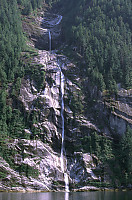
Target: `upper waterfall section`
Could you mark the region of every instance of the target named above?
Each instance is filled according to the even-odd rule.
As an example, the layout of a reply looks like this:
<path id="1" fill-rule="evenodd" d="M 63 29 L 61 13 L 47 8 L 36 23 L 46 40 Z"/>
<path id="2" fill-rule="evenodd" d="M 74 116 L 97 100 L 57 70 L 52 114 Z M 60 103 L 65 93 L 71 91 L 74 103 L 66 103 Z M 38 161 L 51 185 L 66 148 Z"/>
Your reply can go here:
<path id="1" fill-rule="evenodd" d="M 53 28 L 61 23 L 62 19 L 62 16 L 61 15 L 57 15 L 53 14 L 54 15 L 48 14 L 46 14 L 42 21 L 42 26 L 46 26 L 46 28 Z"/>
<path id="2" fill-rule="evenodd" d="M 44 33 L 45 44 L 43 48 L 44 49 L 48 50 L 50 48 L 48 48 L 50 44 L 47 42 L 47 43 L 46 45 L 46 41 L 49 41 L 51 40 L 48 40 L 49 34 L 50 31 L 51 36 L 52 50 L 57 48 L 61 43 L 61 22 L 63 18 L 61 15 L 53 14 L 49 13 L 45 13 L 45 15 L 42 20 L 41 22 L 41 26 L 43 30 L 46 30 L 45 35 Z"/>

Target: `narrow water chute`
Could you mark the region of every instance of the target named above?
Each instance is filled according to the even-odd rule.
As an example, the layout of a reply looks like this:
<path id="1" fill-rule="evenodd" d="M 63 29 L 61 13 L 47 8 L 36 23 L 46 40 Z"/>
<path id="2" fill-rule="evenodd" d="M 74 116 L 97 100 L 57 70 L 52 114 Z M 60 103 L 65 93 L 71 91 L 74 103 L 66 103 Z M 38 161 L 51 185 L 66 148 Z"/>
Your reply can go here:
<path id="1" fill-rule="evenodd" d="M 49 29 L 49 51 L 51 51 L 51 33 Z"/>
<path id="2" fill-rule="evenodd" d="M 61 169 L 64 174 L 65 187 L 65 191 L 68 192 L 69 192 L 69 180 L 68 175 L 65 169 L 64 164 L 64 154 L 65 150 L 64 143 L 64 82 L 65 80 L 64 75 L 61 70 L 61 66 L 60 68 L 60 72 L 61 78 L 60 76 L 61 91 L 61 111 L 62 127 L 62 138 L 61 153 L 61 158 L 60 156 L 61 164 Z M 67 166 L 67 163 L 66 164 Z"/>

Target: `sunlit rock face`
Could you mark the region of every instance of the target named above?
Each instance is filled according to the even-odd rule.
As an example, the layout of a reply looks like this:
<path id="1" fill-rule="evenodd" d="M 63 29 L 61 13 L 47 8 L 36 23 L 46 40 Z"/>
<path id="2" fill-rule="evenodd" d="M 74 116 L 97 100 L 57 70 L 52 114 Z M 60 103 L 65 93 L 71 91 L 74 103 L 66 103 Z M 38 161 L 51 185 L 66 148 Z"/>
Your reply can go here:
<path id="1" fill-rule="evenodd" d="M 3 178 L 1 183 L 0 181 L 0 186 L 1 190 L 12 190 L 25 191 L 40 190 L 45 191 L 60 190 L 64 190 L 64 175 L 61 169 L 60 154 L 57 153 L 48 145 L 39 140 L 33 140 L 17 139 L 11 141 L 10 146 L 13 150 L 18 151 L 14 158 L 14 164 L 20 168 L 22 166 L 26 166 L 27 172 L 31 167 L 33 170 L 37 170 L 37 174 L 35 178 L 36 171 L 31 175 L 26 178 L 25 173 L 20 173 L 10 168 L 9 164 L 2 159 L 0 165 L 0 169 L 8 175 L 5 179 Z M 68 175 L 70 182 L 70 184 L 74 184 L 82 181 L 91 179 L 98 180 L 98 179 L 91 170 L 96 166 L 91 155 L 87 154 L 78 153 L 72 158 L 68 164 Z M 23 154 L 19 154 L 19 151 L 24 149 Z M 65 157 L 64 161 L 65 165 L 66 163 Z M 15 184 L 15 186 L 11 186 Z"/>
<path id="2" fill-rule="evenodd" d="M 24 166 L 28 166 L 27 171 L 28 171 L 30 166 L 33 170 L 37 170 L 38 175 L 37 173 L 36 177 L 31 175 L 30 177 L 26 177 L 25 174 L 20 174 L 14 170 L 10 168 L 9 164 L 7 164 L 3 159 L 0 164 L 0 169 L 2 169 L 8 175 L 4 181 L 4 178 L 0 184 L 0 187 L 4 190 L 11 190 L 14 183 L 17 187 L 13 187 L 14 190 L 28 190 L 26 191 L 33 190 L 39 190 L 48 191 L 53 190 L 53 186 L 54 186 L 53 182 L 58 181 L 62 182 L 63 184 L 63 174 L 61 171 L 59 154 L 55 153 L 50 146 L 49 146 L 38 140 L 19 140 L 21 139 L 12 141 L 11 145 L 13 149 L 17 151 L 18 149 L 20 150 L 24 149 L 23 155 L 19 154 L 19 152 L 15 155 L 14 159 L 14 163 L 19 167 Z"/>
<path id="3" fill-rule="evenodd" d="M 132 99 L 132 91 L 131 89 L 127 90 L 125 90 L 122 88 L 121 87 L 118 93 L 117 101 L 114 102 L 114 110 L 112 110 L 109 120 L 110 122 L 110 126 L 113 131 L 115 131 L 115 133 L 120 135 L 122 136 L 126 131 L 128 124 L 132 129 L 132 109 L 131 105 Z"/>

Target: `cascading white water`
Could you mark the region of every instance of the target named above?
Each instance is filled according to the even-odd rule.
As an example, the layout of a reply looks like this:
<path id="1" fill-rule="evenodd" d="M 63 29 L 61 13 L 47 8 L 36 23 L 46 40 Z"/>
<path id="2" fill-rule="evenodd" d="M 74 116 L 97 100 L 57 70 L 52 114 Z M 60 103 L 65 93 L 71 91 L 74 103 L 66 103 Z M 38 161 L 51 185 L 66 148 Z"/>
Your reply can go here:
<path id="1" fill-rule="evenodd" d="M 51 51 L 51 33 L 49 29 L 49 51 Z"/>
<path id="2" fill-rule="evenodd" d="M 61 70 L 61 67 L 60 69 L 61 77 L 60 81 L 61 85 L 61 110 L 62 126 L 62 139 L 61 154 L 61 158 L 60 156 L 61 164 L 61 169 L 64 174 L 65 187 L 65 191 L 68 192 L 69 192 L 69 182 L 68 175 L 64 168 L 64 154 L 65 150 L 64 145 L 64 76 Z M 67 163 L 66 164 L 67 166 Z"/>
<path id="3" fill-rule="evenodd" d="M 64 154 L 65 150 L 64 145 L 64 74 L 62 73 L 60 65 L 59 64 L 60 73 L 61 77 L 60 78 L 61 94 L 61 111 L 62 127 L 62 140 L 61 151 L 61 155 L 60 159 L 61 163 L 61 169 L 64 175 L 65 187 L 65 191 L 68 192 L 69 192 L 69 182 L 68 175 L 65 169 L 64 168 Z M 51 51 L 51 33 L 49 29 L 49 51 Z M 66 200 L 68 200 L 68 195 L 66 195 Z M 66 165 L 67 167 L 67 162 Z"/>
<path id="4" fill-rule="evenodd" d="M 69 200 L 69 192 L 65 192 L 65 200 Z"/>
<path id="5" fill-rule="evenodd" d="M 62 139 L 61 154 L 61 159 L 60 157 L 61 161 L 61 168 L 64 174 L 64 102 L 63 98 L 64 94 L 64 76 L 62 72 L 60 70 L 61 76 L 60 80 L 61 86 L 61 112 L 62 126 Z"/>
<path id="6" fill-rule="evenodd" d="M 69 192 L 69 183 L 68 174 L 66 173 L 64 173 L 65 186 L 65 191 L 68 192 Z"/>

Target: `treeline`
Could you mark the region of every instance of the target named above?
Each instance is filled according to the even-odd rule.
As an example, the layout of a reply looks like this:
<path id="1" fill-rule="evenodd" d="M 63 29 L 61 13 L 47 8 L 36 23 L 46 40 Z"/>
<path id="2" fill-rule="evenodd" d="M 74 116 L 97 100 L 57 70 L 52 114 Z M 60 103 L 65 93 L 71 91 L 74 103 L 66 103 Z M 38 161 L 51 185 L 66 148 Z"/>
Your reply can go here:
<path id="1" fill-rule="evenodd" d="M 105 0 L 64 0 L 66 1 L 60 0 L 59 2 L 59 6 L 62 6 L 64 11 L 63 26 L 63 34 L 65 40 L 74 46 L 77 47 L 77 51 L 82 55 L 86 63 L 84 67 L 85 67 L 87 73 L 86 74 L 91 80 L 92 83 L 97 85 L 100 90 L 107 89 L 112 92 L 117 92 L 117 83 L 121 83 L 123 87 L 128 88 L 132 88 L 132 70 L 131 66 L 132 60 L 132 45 L 131 41 L 132 35 L 132 4 L 131 0 L 113 0 L 109 1 Z"/>

